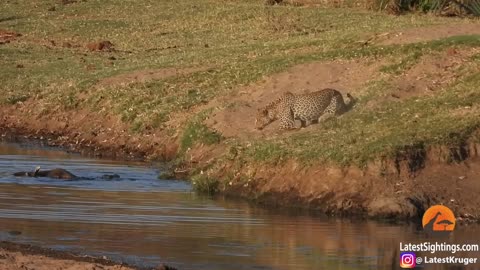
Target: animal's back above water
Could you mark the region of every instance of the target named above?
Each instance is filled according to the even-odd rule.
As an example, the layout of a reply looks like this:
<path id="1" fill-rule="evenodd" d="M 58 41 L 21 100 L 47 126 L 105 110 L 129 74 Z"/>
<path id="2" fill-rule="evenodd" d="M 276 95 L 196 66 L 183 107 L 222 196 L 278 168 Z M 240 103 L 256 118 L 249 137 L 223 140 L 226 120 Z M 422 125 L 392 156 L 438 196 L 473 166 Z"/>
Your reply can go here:
<path id="1" fill-rule="evenodd" d="M 300 120 L 302 128 L 309 125 L 313 122 L 320 122 L 333 116 L 338 115 L 346 111 L 348 106 L 352 105 L 353 99 L 349 93 L 347 96 L 350 100 L 346 105 L 340 92 L 334 89 L 327 88 L 319 91 L 299 95 L 295 95 L 289 92 L 285 93 L 278 99 L 258 111 L 256 122 L 256 129 L 262 129 L 272 122 L 278 119 L 280 120 L 280 129 L 290 129 L 295 127 L 295 120 Z"/>
<path id="2" fill-rule="evenodd" d="M 76 176 L 66 170 L 58 168 L 47 171 L 41 171 L 36 174 L 44 174 L 40 176 L 61 179 L 71 179 L 76 178 Z"/>
<path id="3" fill-rule="evenodd" d="M 41 171 L 41 170 L 33 172 L 18 172 L 13 174 L 14 176 L 35 177 L 48 177 L 58 179 L 73 179 L 78 177 L 64 169 L 58 168 L 54 169 Z"/>

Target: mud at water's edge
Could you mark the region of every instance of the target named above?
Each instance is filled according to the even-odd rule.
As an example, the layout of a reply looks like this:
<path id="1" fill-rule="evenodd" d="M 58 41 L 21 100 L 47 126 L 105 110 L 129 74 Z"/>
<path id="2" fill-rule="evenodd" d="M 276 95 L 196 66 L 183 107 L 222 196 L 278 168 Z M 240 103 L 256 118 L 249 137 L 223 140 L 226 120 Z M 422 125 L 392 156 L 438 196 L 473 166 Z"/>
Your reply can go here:
<path id="1" fill-rule="evenodd" d="M 122 263 L 115 262 L 106 258 L 101 258 L 76 254 L 64 251 L 60 251 L 24 244 L 16 243 L 5 241 L 0 241 L 0 269 L 7 269 L 11 270 L 18 269 L 34 269 L 41 270 L 60 269 L 58 270 L 68 269 L 72 270 L 79 269 L 94 269 L 117 270 L 175 270 L 175 268 L 164 265 L 161 265 L 155 268 L 138 267 Z"/>
<path id="2" fill-rule="evenodd" d="M 178 148 L 177 142 L 159 130 L 152 130 L 142 133 L 132 133 L 128 125 L 122 122 L 118 117 L 101 115 L 97 113 L 82 110 L 45 115 L 33 115 L 27 110 L 31 105 L 23 104 L 0 108 L 0 115 L 4 116 L 0 120 L 0 140 L 12 142 L 33 141 L 39 141 L 49 146 L 61 147 L 66 150 L 80 153 L 89 156 L 126 160 L 151 160 L 168 161 L 174 159 Z"/>

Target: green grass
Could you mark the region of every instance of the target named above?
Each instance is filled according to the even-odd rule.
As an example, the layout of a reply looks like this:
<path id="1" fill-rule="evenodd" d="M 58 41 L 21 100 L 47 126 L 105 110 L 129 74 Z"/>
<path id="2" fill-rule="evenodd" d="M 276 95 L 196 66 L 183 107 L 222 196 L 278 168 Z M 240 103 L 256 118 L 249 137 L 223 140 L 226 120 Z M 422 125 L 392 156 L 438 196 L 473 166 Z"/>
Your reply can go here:
<path id="1" fill-rule="evenodd" d="M 222 136 L 218 133 L 209 129 L 203 122 L 210 112 L 212 110 L 201 113 L 197 115 L 190 121 L 187 124 L 180 140 L 180 152 L 183 153 L 193 146 L 198 143 L 209 145 L 216 144 L 222 140 Z"/>
<path id="2" fill-rule="evenodd" d="M 405 70 L 417 63 L 420 59 L 423 54 L 420 51 L 416 50 L 411 53 L 406 55 L 405 57 L 401 58 L 399 62 L 384 66 L 379 70 L 382 72 L 396 74 L 400 74 Z"/>
<path id="3" fill-rule="evenodd" d="M 220 183 L 218 180 L 205 175 L 200 174 L 196 174 L 192 179 L 192 183 L 195 190 L 195 191 L 206 194 L 213 195 L 218 192 Z"/>
<path id="4" fill-rule="evenodd" d="M 253 83 L 268 75 L 285 70 L 296 64 L 322 60 L 355 59 L 395 59 L 383 67 L 382 72 L 389 76 L 395 76 L 414 65 L 421 57 L 453 47 L 462 48 L 480 46 L 480 36 L 460 36 L 419 44 L 381 46 L 372 45 L 364 46 L 356 41 L 381 33 L 399 31 L 413 27 L 460 23 L 463 19 L 410 15 L 395 17 L 380 13 L 351 9 L 337 9 L 287 6 L 265 7 L 262 1 L 181 0 L 177 1 L 125 0 L 121 5 L 115 0 L 90 0 L 62 6 L 59 1 L 39 0 L 35 1 L 8 1 L 2 4 L 0 28 L 18 32 L 24 35 L 16 41 L 0 46 L 0 64 L 1 68 L 0 104 L 7 105 L 33 100 L 36 105 L 31 108 L 45 114 L 60 110 L 88 109 L 118 116 L 131 126 L 131 132 L 141 133 L 147 129 L 156 128 L 169 130 L 168 121 L 175 118 L 178 113 L 187 114 L 194 108 L 218 97 L 231 95 L 241 86 Z M 476 118 L 468 114 L 464 117 L 454 116 L 450 111 L 469 102 L 478 102 L 478 97 L 473 86 L 478 83 L 478 77 L 460 78 L 457 83 L 433 98 L 382 104 L 370 110 L 361 106 L 382 94 L 383 87 L 389 87 L 388 78 L 372 82 L 356 108 L 340 119 L 325 123 L 324 132 L 313 132 L 275 139 L 255 141 L 245 152 L 255 160 L 278 163 L 292 157 L 308 162 L 322 160 L 343 163 L 362 162 L 378 155 L 392 152 L 399 146 L 421 141 L 432 143 L 443 143 L 451 132 L 467 133 L 478 124 Z M 104 78 L 140 70 L 170 68 L 207 67 L 201 71 L 142 83 L 97 87 L 97 82 Z M 182 126 L 180 141 L 182 153 L 197 143 L 211 144 L 222 143 L 222 137 L 204 125 L 205 115 L 190 117 Z M 85 48 L 86 43 L 109 39 L 119 52 L 88 52 Z M 60 46 L 64 41 L 80 47 L 68 48 Z M 470 93 L 468 98 L 461 98 L 464 93 Z M 48 11 L 54 4 L 56 11 Z M 478 56 L 471 61 L 478 64 Z M 413 118 L 416 114 L 422 115 L 417 119 Z"/>
<path id="5" fill-rule="evenodd" d="M 400 11 L 408 12 L 409 11 L 415 10 L 423 12 L 428 12 L 436 14 L 440 14 L 448 7 L 447 2 L 449 1 L 439 0 L 369 0 L 370 5 L 372 9 L 379 10 L 383 10 L 392 3 L 396 3 L 398 6 Z M 480 16 L 480 3 L 476 0 L 469 0 L 465 1 L 451 1 L 449 10 L 454 12 L 455 16 L 465 16 L 467 15 Z M 460 5 L 456 4 L 460 2 Z"/>

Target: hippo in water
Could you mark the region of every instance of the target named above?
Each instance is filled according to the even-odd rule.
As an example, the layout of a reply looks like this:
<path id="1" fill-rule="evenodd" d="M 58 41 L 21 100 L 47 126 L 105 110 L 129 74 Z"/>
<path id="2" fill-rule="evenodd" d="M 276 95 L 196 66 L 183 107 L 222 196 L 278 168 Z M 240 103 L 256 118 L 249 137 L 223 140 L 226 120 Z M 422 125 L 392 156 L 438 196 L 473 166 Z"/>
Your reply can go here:
<path id="1" fill-rule="evenodd" d="M 74 179 L 78 177 L 64 169 L 58 168 L 53 169 L 51 170 L 47 170 L 41 171 L 39 165 L 35 170 L 34 172 L 17 172 L 12 175 L 16 176 L 37 177 L 47 177 L 59 179 Z"/>

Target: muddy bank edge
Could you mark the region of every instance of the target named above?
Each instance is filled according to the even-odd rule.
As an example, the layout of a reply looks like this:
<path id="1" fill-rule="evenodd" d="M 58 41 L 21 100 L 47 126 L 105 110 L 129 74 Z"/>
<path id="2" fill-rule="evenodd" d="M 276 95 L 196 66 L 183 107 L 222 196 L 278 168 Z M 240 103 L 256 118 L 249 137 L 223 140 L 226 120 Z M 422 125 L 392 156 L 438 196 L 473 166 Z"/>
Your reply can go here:
<path id="1" fill-rule="evenodd" d="M 452 208 L 461 224 L 479 220 L 480 199 L 477 195 L 480 190 L 480 184 L 476 179 L 480 178 L 479 146 L 474 139 L 452 146 L 425 147 L 421 145 L 407 146 L 392 157 L 380 157 L 364 167 L 340 167 L 336 165 L 317 164 L 305 165 L 290 159 L 279 164 L 253 162 L 244 160 L 241 152 L 229 153 L 230 149 L 221 143 L 208 146 L 197 145 L 182 155 L 189 157 L 178 158 L 179 147 L 178 138 L 171 138 L 159 131 L 153 131 L 149 134 L 131 134 L 122 123 L 91 113 L 73 112 L 55 116 L 39 116 L 31 118 L 28 114 L 22 114 L 26 105 L 1 108 L 0 134 L 2 139 L 7 141 L 40 140 L 47 144 L 90 155 L 126 159 L 136 158 L 166 161 L 178 160 L 170 169 L 169 177 L 191 179 L 197 189 L 245 199 L 271 206 L 307 208 L 338 216 L 355 216 L 396 219 L 418 219 L 428 207 L 435 204 L 442 204 Z M 77 114 L 69 120 L 70 114 Z"/>
<path id="2" fill-rule="evenodd" d="M 104 257 L 103 258 L 91 256 L 76 254 L 65 251 L 59 251 L 27 244 L 15 243 L 7 241 L 0 241 L 0 268 L 7 267 L 4 269 L 26 269 L 30 267 L 41 270 L 44 269 L 96 269 L 119 270 L 173 270 L 177 269 L 163 264 L 155 268 L 139 267 L 123 263 L 115 262 Z"/>

